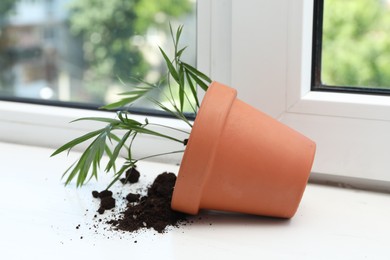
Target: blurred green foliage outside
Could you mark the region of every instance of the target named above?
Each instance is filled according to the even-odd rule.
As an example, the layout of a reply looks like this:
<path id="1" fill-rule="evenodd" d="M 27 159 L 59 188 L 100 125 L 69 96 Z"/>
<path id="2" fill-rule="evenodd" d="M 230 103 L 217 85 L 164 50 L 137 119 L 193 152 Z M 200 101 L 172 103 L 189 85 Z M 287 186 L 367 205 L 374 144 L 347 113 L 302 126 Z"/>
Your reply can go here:
<path id="1" fill-rule="evenodd" d="M 146 61 L 140 48 L 137 44 L 137 37 L 143 39 L 147 33 L 151 28 L 169 34 L 169 28 L 168 24 L 171 20 L 187 15 L 193 11 L 193 3 L 188 0 L 129 0 L 125 1 L 121 0 L 72 0 L 69 5 L 70 9 L 69 21 L 70 29 L 73 34 L 82 38 L 84 55 L 88 68 L 85 73 L 84 86 L 91 93 L 96 95 L 95 99 L 102 98 L 109 87 L 110 82 L 119 80 L 127 81 L 130 77 L 144 79 L 150 69 L 150 64 Z M 155 52 L 159 55 L 156 44 Z"/>
<path id="2" fill-rule="evenodd" d="M 380 0 L 324 0 L 323 40 L 322 51 L 322 83 L 326 85 L 366 87 L 373 88 L 390 88 L 390 1 Z"/>
<path id="3" fill-rule="evenodd" d="M 145 80 L 154 83 L 165 74 L 166 70 L 158 46 L 165 49 L 167 44 L 171 42 L 169 30 L 169 23 L 186 25 L 185 44 L 195 45 L 196 41 L 196 0 L 33 0 L 0 0 L 0 96 L 15 97 L 39 98 L 101 105 L 109 103 L 118 98 L 117 94 L 126 90 L 127 84 L 139 84 L 134 78 Z M 190 63 L 194 66 L 196 45 L 188 49 Z M 50 92 L 43 96 L 45 90 Z"/>

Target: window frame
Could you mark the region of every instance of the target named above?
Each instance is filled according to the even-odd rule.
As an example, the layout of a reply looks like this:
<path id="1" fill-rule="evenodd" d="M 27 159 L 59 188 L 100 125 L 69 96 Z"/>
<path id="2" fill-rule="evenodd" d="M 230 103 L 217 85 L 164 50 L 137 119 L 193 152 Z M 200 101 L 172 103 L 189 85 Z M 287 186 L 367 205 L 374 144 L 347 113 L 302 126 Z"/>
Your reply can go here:
<path id="1" fill-rule="evenodd" d="M 324 2 L 326 0 L 315 0 L 313 8 L 313 37 L 312 60 L 312 69 L 311 90 L 314 91 L 345 93 L 376 95 L 390 95 L 390 89 L 378 88 L 369 88 L 362 86 L 353 86 L 331 85 L 324 84 L 322 81 L 322 36 L 323 32 Z"/>
<path id="2" fill-rule="evenodd" d="M 390 184 L 390 166 L 386 157 L 390 143 L 388 135 L 390 118 L 390 96 L 374 95 L 366 93 L 346 93 L 336 90 L 331 92 L 317 91 L 312 91 L 309 76 L 311 67 L 310 46 L 313 31 L 310 27 L 313 23 L 310 11 L 314 8 L 313 1 L 304 1 L 299 1 L 300 8 L 291 11 L 289 20 L 291 37 L 296 37 L 300 22 L 302 31 L 299 45 L 289 45 L 289 53 L 296 56 L 290 58 L 288 67 L 291 68 L 288 78 L 286 112 L 281 118 L 282 121 L 300 130 L 313 138 L 317 143 L 318 147 L 316 159 L 313 169 L 313 178 L 322 181 L 331 181 L 342 182 L 361 187 L 379 188 L 389 190 Z M 298 70 L 293 69 L 299 63 Z"/>
<path id="3" fill-rule="evenodd" d="M 286 0 L 266 1 L 245 0 L 239 3 L 233 1 L 232 30 L 232 85 L 239 90 L 239 97 L 309 137 L 317 143 L 317 150 L 311 177 L 312 181 L 341 182 L 354 186 L 386 189 L 390 191 L 390 164 L 386 155 L 390 146 L 390 96 L 311 91 L 313 15 L 313 0 L 304 0 L 290 1 Z"/>

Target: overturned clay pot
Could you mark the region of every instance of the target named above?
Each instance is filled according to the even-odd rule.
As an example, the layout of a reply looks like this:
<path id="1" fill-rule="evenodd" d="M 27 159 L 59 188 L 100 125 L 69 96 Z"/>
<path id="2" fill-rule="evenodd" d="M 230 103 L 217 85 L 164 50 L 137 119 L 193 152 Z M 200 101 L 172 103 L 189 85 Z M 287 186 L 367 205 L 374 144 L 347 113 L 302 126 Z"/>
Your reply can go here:
<path id="1" fill-rule="evenodd" d="M 285 218 L 291 218 L 296 212 L 307 184 L 314 158 L 316 146 L 314 142 L 296 131 L 236 98 L 237 94 L 236 90 L 213 81 L 206 93 L 193 127 L 182 161 L 175 186 L 171 205 L 172 209 L 190 214 L 197 214 L 200 209 L 207 209 L 236 212 Z"/>

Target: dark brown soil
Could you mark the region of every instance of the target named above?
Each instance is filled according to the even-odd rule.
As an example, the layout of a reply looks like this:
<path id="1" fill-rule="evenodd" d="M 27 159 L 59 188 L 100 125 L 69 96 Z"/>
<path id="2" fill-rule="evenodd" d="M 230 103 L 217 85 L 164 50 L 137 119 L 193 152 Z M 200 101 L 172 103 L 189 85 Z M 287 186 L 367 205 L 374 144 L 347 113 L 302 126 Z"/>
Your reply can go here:
<path id="1" fill-rule="evenodd" d="M 171 210 L 171 200 L 176 178 L 175 174 L 166 172 L 157 176 L 152 185 L 147 190 L 147 195 L 141 197 L 141 194 L 130 193 L 125 197 L 128 202 L 124 211 L 120 214 L 107 221 L 106 223 L 114 227 L 114 229 L 131 232 L 137 231 L 143 228 L 153 229 L 160 233 L 164 232 L 167 226 L 177 226 L 186 220 L 186 215 L 182 213 Z M 108 190 L 104 190 L 100 192 L 96 191 L 92 192 L 93 197 L 100 198 L 100 207 L 97 211 L 101 214 L 103 214 L 105 210 L 112 209 L 115 205 L 115 200 L 112 196 L 112 192 Z M 126 179 L 130 179 L 134 171 L 131 171 Z M 138 170 L 134 175 L 138 175 L 137 180 L 138 182 L 139 174 Z"/>
<path id="2" fill-rule="evenodd" d="M 132 232 L 144 228 L 152 228 L 158 232 L 163 233 L 167 226 L 178 226 L 180 222 L 184 221 L 187 215 L 171 210 L 171 202 L 174 185 L 175 185 L 176 177 L 173 173 L 169 173 L 165 172 L 157 176 L 153 184 L 148 188 L 147 195 L 139 199 L 139 201 L 133 202 L 129 202 L 126 209 L 123 214 L 119 219 L 107 222 L 120 230 Z M 129 194 L 127 198 L 133 201 L 134 195 Z"/>
<path id="3" fill-rule="evenodd" d="M 104 190 L 100 192 L 96 191 L 92 191 L 92 196 L 95 198 L 100 198 L 100 206 L 98 210 L 99 213 L 102 214 L 107 210 L 111 209 L 115 207 L 115 200 L 112 196 L 112 192 L 108 190 Z"/>
<path id="4" fill-rule="evenodd" d="M 128 182 L 129 184 L 138 182 L 140 175 L 139 171 L 135 168 L 137 167 L 133 167 L 128 170 L 127 170 L 125 174 L 125 178 L 121 178 L 120 181 L 124 184 Z"/>
<path id="5" fill-rule="evenodd" d="M 126 197 L 126 200 L 131 203 L 136 202 L 138 202 L 141 196 L 140 194 L 129 193 Z"/>

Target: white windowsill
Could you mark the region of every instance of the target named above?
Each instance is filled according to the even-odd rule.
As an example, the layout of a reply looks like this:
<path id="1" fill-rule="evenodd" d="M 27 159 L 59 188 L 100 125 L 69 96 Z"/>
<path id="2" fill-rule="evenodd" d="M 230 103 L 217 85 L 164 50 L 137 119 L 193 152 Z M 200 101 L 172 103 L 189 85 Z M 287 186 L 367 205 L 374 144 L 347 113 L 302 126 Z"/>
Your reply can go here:
<path id="1" fill-rule="evenodd" d="M 109 177 L 102 177 L 99 183 L 92 182 L 79 190 L 72 186 L 64 187 L 59 177 L 78 153 L 71 153 L 69 160 L 64 157 L 50 158 L 51 149 L 4 143 L 0 143 L 1 177 L 0 235 L 1 259 L 53 259 L 98 259 L 114 259 L 118 257 L 130 257 L 134 259 L 151 259 L 155 257 L 162 259 L 224 259 L 390 259 L 388 238 L 390 233 L 390 194 L 362 191 L 310 184 L 307 188 L 296 216 L 290 220 L 284 220 L 242 215 L 202 213 L 202 220 L 178 229 L 173 229 L 165 234 L 158 234 L 153 231 L 146 231 L 139 234 L 125 234 L 93 228 L 95 211 L 97 204 L 89 193 L 95 189 L 103 189 Z M 151 174 L 142 181 L 152 180 L 151 176 L 167 170 L 177 172 L 178 166 L 151 162 L 145 162 L 139 165 L 142 175 Z"/>

